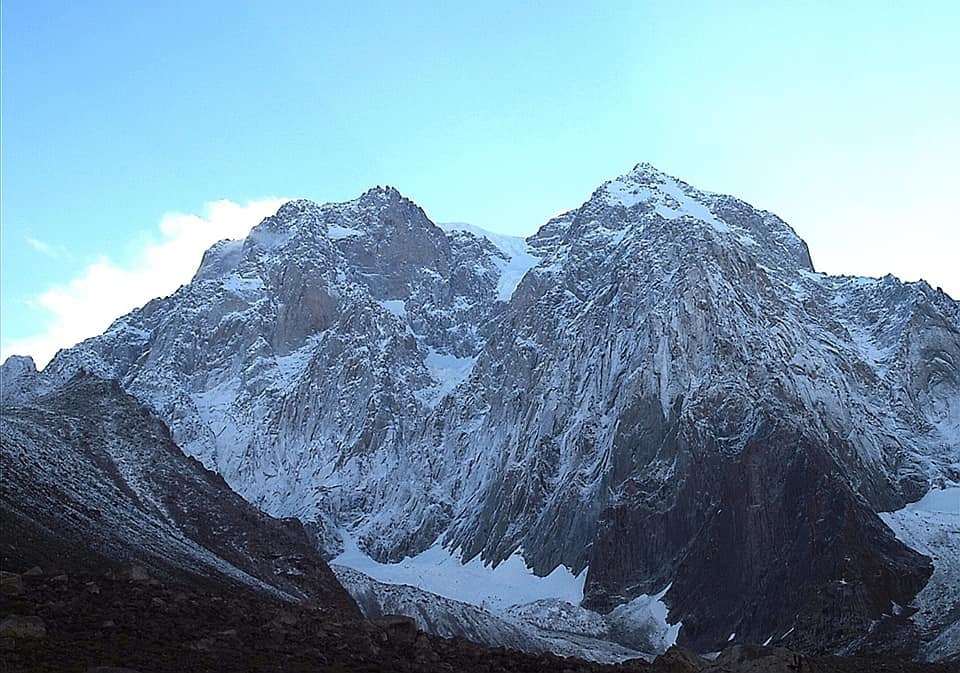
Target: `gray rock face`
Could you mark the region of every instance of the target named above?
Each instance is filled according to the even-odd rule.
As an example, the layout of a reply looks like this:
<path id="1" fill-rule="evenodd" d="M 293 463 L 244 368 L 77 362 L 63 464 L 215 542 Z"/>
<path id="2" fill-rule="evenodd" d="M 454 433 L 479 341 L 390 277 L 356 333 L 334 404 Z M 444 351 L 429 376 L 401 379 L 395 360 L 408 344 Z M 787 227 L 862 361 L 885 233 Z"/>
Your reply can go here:
<path id="1" fill-rule="evenodd" d="M 18 356 L 14 355 L 8 358 L 0 367 L 0 401 L 8 399 L 15 399 L 23 397 L 28 397 L 35 393 L 34 389 L 37 378 L 37 370 L 32 357 Z"/>
<path id="2" fill-rule="evenodd" d="M 960 482 L 960 304 L 922 282 L 828 276 L 814 272 L 806 245 L 782 220 L 732 197 L 704 193 L 645 164 L 599 188 L 583 206 L 550 221 L 524 243 L 509 245 L 462 230 L 443 231 L 395 190 L 378 188 L 344 204 L 288 203 L 241 242 L 222 242 L 210 249 L 192 283 L 119 319 L 105 334 L 60 353 L 40 375 L 27 371 L 24 397 L 55 386 L 81 368 L 115 379 L 167 421 L 178 444 L 269 514 L 301 518 L 330 555 L 339 551 L 339 530 L 348 530 L 374 559 L 393 562 L 440 541 L 464 555 L 498 563 L 519 548 L 538 575 L 565 564 L 576 572 L 589 566 L 584 605 L 605 612 L 641 593 L 654 594 L 669 585 L 670 621 L 682 621 L 679 642 L 704 652 L 728 643 L 771 641 L 812 651 L 837 649 L 879 624 L 908 622 L 908 615 L 890 615 L 890 604 L 907 605 L 931 573 L 929 560 L 905 547 L 875 515 L 920 498 L 929 488 Z"/>

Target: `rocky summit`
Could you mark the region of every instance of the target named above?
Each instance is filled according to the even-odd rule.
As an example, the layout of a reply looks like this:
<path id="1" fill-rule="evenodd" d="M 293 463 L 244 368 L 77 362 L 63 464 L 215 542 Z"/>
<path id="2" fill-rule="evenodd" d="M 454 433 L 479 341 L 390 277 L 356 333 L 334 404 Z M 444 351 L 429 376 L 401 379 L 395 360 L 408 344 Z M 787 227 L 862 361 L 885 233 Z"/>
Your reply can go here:
<path id="1" fill-rule="evenodd" d="M 960 658 L 960 303 L 926 283 L 818 274 L 806 245 L 785 222 L 736 198 L 702 191 L 642 163 L 524 239 L 494 235 L 466 225 L 437 225 L 394 188 L 376 188 L 345 204 L 290 201 L 239 241 L 223 241 L 210 248 L 191 283 L 120 318 L 103 334 L 61 352 L 39 373 L 29 359 L 12 358 L 3 365 L 4 518 L 36 535 L 89 534 L 95 520 L 116 522 L 96 546 L 108 558 L 141 556 L 159 535 L 163 568 L 201 564 L 215 575 L 289 599 L 322 590 L 348 611 L 357 607 L 334 587 L 322 554 L 368 614 L 404 611 L 424 630 L 537 652 L 553 651 L 612 662 L 662 653 L 673 644 L 703 655 L 743 645 L 783 648 L 800 656 L 872 654 L 907 659 Z M 469 592 L 519 564 L 523 582 L 549 588 L 506 598 Z M 317 590 L 296 573 L 269 569 L 294 555 L 309 565 Z M 90 487 L 33 488 L 59 468 Z M 256 549 L 224 542 L 250 525 Z M 243 501 L 202 485 L 221 478 Z M 437 581 L 475 569 L 472 582 Z M 388 579 L 409 568 L 421 569 L 394 585 Z M 168 470 L 149 469 L 159 451 Z M 284 540 L 273 553 L 270 529 Z"/>

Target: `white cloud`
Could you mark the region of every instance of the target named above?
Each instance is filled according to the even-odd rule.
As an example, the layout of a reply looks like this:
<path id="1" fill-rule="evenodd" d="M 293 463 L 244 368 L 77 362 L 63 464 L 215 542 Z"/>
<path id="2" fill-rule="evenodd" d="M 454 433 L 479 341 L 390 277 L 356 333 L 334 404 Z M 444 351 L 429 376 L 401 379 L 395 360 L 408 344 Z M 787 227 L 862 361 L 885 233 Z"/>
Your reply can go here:
<path id="1" fill-rule="evenodd" d="M 159 222 L 160 239 L 150 243 L 130 261 L 122 265 L 104 256 L 82 270 L 78 276 L 65 284 L 53 286 L 30 300 L 31 304 L 51 313 L 51 318 L 43 332 L 29 337 L 3 341 L 1 360 L 12 354 L 32 355 L 39 367 L 44 366 L 58 350 L 103 332 L 113 320 L 156 297 L 168 295 L 190 280 L 208 247 L 220 239 L 245 237 L 251 228 L 264 218 L 275 213 L 286 199 L 273 198 L 248 202 L 244 206 L 225 199 L 206 204 L 204 216 L 169 212 Z M 28 243 L 40 252 L 57 250 L 37 239 L 27 239 Z"/>

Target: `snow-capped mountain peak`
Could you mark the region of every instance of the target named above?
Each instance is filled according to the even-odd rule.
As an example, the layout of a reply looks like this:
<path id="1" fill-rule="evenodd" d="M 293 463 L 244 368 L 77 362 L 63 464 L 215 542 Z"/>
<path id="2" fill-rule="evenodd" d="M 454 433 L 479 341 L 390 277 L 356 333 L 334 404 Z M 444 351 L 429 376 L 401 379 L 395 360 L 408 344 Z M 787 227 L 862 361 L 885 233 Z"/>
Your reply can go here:
<path id="1" fill-rule="evenodd" d="M 631 208 L 641 205 L 653 210 L 659 216 L 669 220 L 688 218 L 707 223 L 720 233 L 729 233 L 729 226 L 714 215 L 705 201 L 704 195 L 681 181 L 657 170 L 647 164 L 638 164 L 637 168 L 629 173 L 605 184 L 602 189 L 609 205 Z"/>
<path id="2" fill-rule="evenodd" d="M 436 226 L 417 205 L 390 188 L 375 189 L 345 203 L 289 202 L 240 241 L 211 247 L 193 283 L 118 320 L 105 334 L 60 353 L 42 373 L 25 372 L 39 390 L 49 390 L 81 367 L 118 381 L 165 420 L 182 449 L 220 473 L 236 491 L 271 514 L 300 517 L 332 556 L 343 551 L 343 531 L 365 555 L 387 564 L 440 547 L 457 559 L 495 566 L 521 553 L 523 565 L 543 577 L 563 566 L 584 579 L 583 607 L 607 613 L 642 596 L 661 596 L 680 642 L 707 652 L 735 642 L 774 642 L 812 649 L 839 649 L 887 618 L 891 601 L 907 606 L 932 573 L 929 560 L 903 545 L 876 515 L 920 498 L 930 487 L 960 484 L 960 311 L 955 301 L 919 285 L 814 274 L 806 245 L 783 220 L 732 197 L 703 192 L 644 164 L 601 186 L 582 206 L 553 219 L 526 240 L 495 235 L 465 225 Z M 822 596 L 843 607 L 823 615 Z"/>
<path id="3" fill-rule="evenodd" d="M 735 246 L 734 256 L 748 255 L 767 268 L 812 269 L 806 245 L 788 225 L 771 213 L 757 210 L 739 199 L 699 190 L 647 163 L 640 163 L 627 173 L 602 184 L 583 206 L 553 220 L 535 236 L 534 246 L 541 245 L 547 234 L 555 238 L 557 231 L 567 232 L 561 236 L 569 243 L 580 242 L 590 246 L 621 248 L 639 243 L 649 254 L 659 247 L 681 245 L 696 248 L 696 255 L 709 257 L 722 247 Z"/>

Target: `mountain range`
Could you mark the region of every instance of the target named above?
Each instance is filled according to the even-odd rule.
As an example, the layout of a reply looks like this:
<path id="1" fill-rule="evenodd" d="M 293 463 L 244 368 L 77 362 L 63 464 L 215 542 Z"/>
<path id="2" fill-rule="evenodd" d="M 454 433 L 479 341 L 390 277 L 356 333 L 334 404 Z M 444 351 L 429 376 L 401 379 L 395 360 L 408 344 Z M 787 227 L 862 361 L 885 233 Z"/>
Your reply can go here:
<path id="1" fill-rule="evenodd" d="M 808 653 L 885 653 L 928 660 L 960 657 L 960 305 L 927 283 L 818 274 L 805 242 L 781 219 L 733 197 L 701 191 L 644 163 L 629 172 L 602 185 L 580 207 L 553 218 L 527 239 L 496 235 L 465 224 L 437 224 L 393 187 L 377 187 L 346 203 L 288 202 L 242 239 L 211 246 L 190 283 L 118 319 L 102 334 L 62 351 L 40 372 L 28 358 L 11 358 L 2 366 L 4 520 L 33 521 L 45 531 L 78 530 L 106 557 L 142 556 L 152 535 L 164 538 L 163 566 L 207 564 L 210 574 L 293 596 L 317 591 L 345 605 L 324 558 L 366 613 L 407 612 L 425 629 L 538 652 L 548 650 L 609 661 L 660 653 L 675 642 L 703 654 L 740 644 L 773 645 Z M 256 528 L 256 549 L 219 549 L 215 532 L 239 517 Z M 73 485 L 50 490 L 56 461 L 77 461 Z M 243 499 L 209 494 L 204 484 L 219 479 Z M 81 522 L 55 514 L 67 502 Z M 277 570 L 292 558 L 311 569 Z"/>

